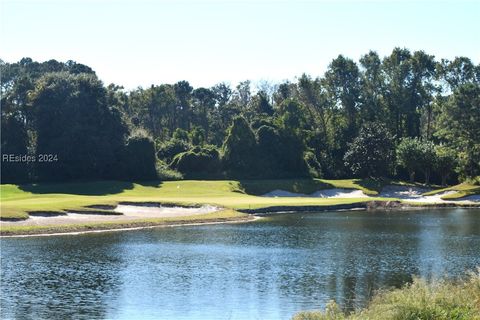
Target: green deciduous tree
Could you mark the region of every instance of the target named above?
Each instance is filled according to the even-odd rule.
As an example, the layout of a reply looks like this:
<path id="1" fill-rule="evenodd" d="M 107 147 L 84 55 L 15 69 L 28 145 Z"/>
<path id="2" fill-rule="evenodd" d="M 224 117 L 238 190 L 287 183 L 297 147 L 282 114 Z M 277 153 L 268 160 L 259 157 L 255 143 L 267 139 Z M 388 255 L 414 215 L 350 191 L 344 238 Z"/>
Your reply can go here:
<path id="1" fill-rule="evenodd" d="M 414 182 L 415 178 L 415 173 L 419 168 L 419 164 L 421 161 L 421 149 L 419 145 L 419 140 L 416 138 L 403 138 L 398 145 L 396 150 L 396 154 L 397 164 L 401 167 L 407 170 L 408 174 L 409 174 L 410 182 Z"/>
<path id="2" fill-rule="evenodd" d="M 465 177 L 474 177 L 480 174 L 480 85 L 471 83 L 467 83 L 459 86 L 447 100 L 447 101 L 440 106 L 438 124 L 436 135 L 459 154 L 459 165 L 458 170 L 461 176 Z"/>
<path id="3" fill-rule="evenodd" d="M 360 84 L 361 88 L 361 116 L 364 121 L 380 121 L 385 122 L 386 114 L 387 111 L 385 106 L 384 97 L 385 92 L 384 77 L 382 70 L 382 65 L 381 60 L 377 53 L 371 50 L 369 53 L 361 57 L 360 64 L 362 66 Z"/>
<path id="4" fill-rule="evenodd" d="M 423 172 L 428 183 L 433 157 L 436 171 L 445 183 L 448 176 L 463 179 L 480 174 L 479 101 L 480 66 L 465 57 L 436 62 L 434 57 L 422 51 L 396 48 L 383 59 L 373 50 L 361 57 L 358 63 L 341 55 L 332 61 L 323 75 L 301 75 L 298 80 L 277 85 L 262 81 L 252 92 L 250 81 L 240 82 L 233 91 L 229 84 L 221 83 L 209 88 L 194 88 L 186 81 L 127 90 L 113 84 L 105 88 L 89 67 L 70 61 L 64 63 L 54 60 L 38 63 L 27 57 L 15 63 L 0 62 L 2 80 L 0 84 L 2 127 L 2 152 L 55 153 L 59 162 L 28 167 L 24 177 L 35 178 L 50 179 L 102 178 L 115 177 L 127 149 L 132 149 L 136 143 L 125 145 L 128 132 L 143 129 L 153 138 L 166 173 L 176 155 L 184 153 L 174 164 L 203 159 L 203 153 L 191 150 L 213 144 L 222 155 L 224 170 L 237 177 L 278 177 L 310 175 L 337 178 L 347 177 L 353 172 L 362 176 L 385 174 L 388 163 L 388 156 L 381 162 L 379 149 L 399 144 L 398 155 L 411 153 L 413 158 L 399 157 L 398 162 L 414 177 L 414 172 Z M 4 178 L 20 177 L 21 170 L 2 164 Z M 374 144 L 382 138 L 370 124 L 386 129 L 383 143 Z M 432 148 L 428 140 L 438 143 L 449 150 L 446 154 Z M 455 169 L 459 175 L 453 175 L 450 153 L 455 153 Z M 417 138 L 412 142 L 400 142 L 404 137 Z M 361 127 L 366 131 L 358 134 Z"/>
<path id="5" fill-rule="evenodd" d="M 386 57 L 382 63 L 382 67 L 385 79 L 385 100 L 389 113 L 389 117 L 388 122 L 398 139 L 402 137 L 416 137 L 420 136 L 420 118 L 422 113 L 426 111 L 432 99 L 432 95 L 435 66 L 434 57 L 426 54 L 422 51 L 416 51 L 412 55 L 408 49 L 395 48 L 390 56 Z"/>
<path id="6" fill-rule="evenodd" d="M 465 57 L 457 57 L 452 61 L 444 59 L 437 65 L 438 78 L 443 80 L 449 87 L 452 91 L 462 85 L 470 83 L 480 83 L 480 79 L 478 76 L 478 69 L 469 58 Z"/>
<path id="7" fill-rule="evenodd" d="M 30 168 L 27 161 L 11 161 L 8 159 L 4 159 L 4 157 L 16 156 L 17 157 L 27 156 L 29 152 L 28 153 L 29 140 L 26 127 L 22 118 L 18 118 L 13 114 L 5 114 L 2 109 L 1 124 L 1 151 L 0 155 L 1 167 L 1 183 L 20 183 L 28 181 Z"/>
<path id="8" fill-rule="evenodd" d="M 436 155 L 433 142 L 424 140 L 426 141 L 421 141 L 420 146 L 421 155 L 419 165 L 419 169 L 423 172 L 425 179 L 425 184 L 429 185 L 430 181 L 430 177 L 436 163 Z"/>
<path id="9" fill-rule="evenodd" d="M 436 145 L 435 148 L 435 167 L 436 171 L 440 174 L 441 178 L 441 183 L 444 187 L 447 183 L 447 179 L 454 170 L 456 166 L 457 162 L 457 155 L 455 151 L 442 145 Z"/>
<path id="10" fill-rule="evenodd" d="M 203 130 L 204 140 L 208 140 L 210 133 L 210 121 L 211 115 L 214 110 L 215 106 L 215 94 L 213 90 L 205 88 L 199 88 L 194 90 L 192 95 L 194 99 L 193 100 L 193 109 L 194 117 L 193 121 L 199 125 Z"/>
<path id="11" fill-rule="evenodd" d="M 154 180 L 157 178 L 156 167 L 156 159 L 154 142 L 150 137 L 143 135 L 134 135 L 128 139 L 123 154 L 121 166 L 123 169 L 121 174 L 120 172 L 120 177 L 131 181 L 134 180 Z"/>
<path id="12" fill-rule="evenodd" d="M 253 97 L 251 103 L 253 111 L 258 115 L 262 115 L 272 116 L 274 112 L 273 107 L 270 103 L 268 97 L 266 93 L 262 91 L 261 90 L 258 94 Z"/>
<path id="13" fill-rule="evenodd" d="M 248 176 L 249 174 L 256 173 L 256 160 L 255 156 L 256 152 L 256 143 L 255 134 L 244 117 L 238 117 L 234 119 L 227 133 L 227 135 L 222 147 L 223 157 L 223 161 L 227 170 L 238 176 L 239 175 Z"/>
<path id="14" fill-rule="evenodd" d="M 393 138 L 386 127 L 382 124 L 377 122 L 370 122 L 363 125 L 358 135 L 353 142 L 349 144 L 349 148 L 344 157 L 346 164 L 354 174 L 363 177 L 379 177 L 386 176 L 390 170 L 394 155 L 394 151 Z"/>
<path id="15" fill-rule="evenodd" d="M 436 159 L 435 155 L 434 144 L 430 141 L 423 141 L 417 138 L 403 138 L 399 144 L 396 151 L 397 159 L 397 164 L 407 170 L 409 174 L 411 183 L 414 179 L 416 171 L 421 171 L 425 177 L 425 184 L 429 184 L 430 174 L 434 167 Z"/>
<path id="16" fill-rule="evenodd" d="M 106 105 L 106 91 L 102 84 L 93 74 L 81 74 L 75 75 L 62 72 L 49 74 L 39 79 L 34 90 L 30 96 L 36 118 L 35 125 L 37 137 L 36 155 L 46 154 L 55 155 L 58 160 L 54 162 L 37 162 L 37 173 L 41 179 L 50 180 L 64 180 L 82 178 L 106 178 L 111 177 L 113 164 L 124 146 L 125 137 L 128 132 L 128 127 L 123 122 L 119 111 Z"/>
<path id="17" fill-rule="evenodd" d="M 360 105 L 360 73 L 358 67 L 354 61 L 343 56 L 340 55 L 331 62 L 325 75 L 324 79 L 325 87 L 331 98 L 335 103 L 336 106 L 342 110 L 346 117 L 347 121 L 347 127 L 348 135 L 352 137 L 355 133 L 357 124 L 356 123 L 356 117 L 358 109 Z"/>
<path id="18" fill-rule="evenodd" d="M 192 121 L 191 107 L 191 103 L 193 87 L 189 83 L 188 81 L 179 81 L 173 86 L 177 100 L 176 111 L 176 116 L 178 120 L 178 126 L 188 131 L 190 130 L 190 126 Z"/>

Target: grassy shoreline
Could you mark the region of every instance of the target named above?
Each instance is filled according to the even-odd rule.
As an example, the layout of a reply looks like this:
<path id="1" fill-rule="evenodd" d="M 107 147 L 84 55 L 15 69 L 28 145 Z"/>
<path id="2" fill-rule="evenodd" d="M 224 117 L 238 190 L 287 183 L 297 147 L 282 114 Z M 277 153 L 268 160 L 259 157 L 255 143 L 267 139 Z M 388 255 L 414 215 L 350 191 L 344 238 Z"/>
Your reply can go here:
<path id="1" fill-rule="evenodd" d="M 207 214 L 177 217 L 161 218 L 153 218 L 133 220 L 118 221 L 96 222 L 77 224 L 53 225 L 9 226 L 2 226 L 0 232 L 0 236 L 29 235 L 64 234 L 84 233 L 91 231 L 107 231 L 137 229 L 155 227 L 161 227 L 187 225 L 196 224 L 246 222 L 254 220 L 253 216 L 232 210 L 223 210 Z"/>
<path id="2" fill-rule="evenodd" d="M 396 201 L 371 201 L 346 204 L 315 206 L 308 206 L 300 205 L 296 206 L 274 207 L 268 207 L 252 210 L 238 210 L 225 209 L 212 213 L 202 215 L 198 215 L 163 218 L 140 218 L 135 220 L 105 221 L 90 222 L 84 223 L 61 224 L 5 226 L 0 223 L 0 238 L 3 237 L 27 235 L 33 236 L 42 235 L 65 234 L 76 234 L 80 233 L 122 230 L 133 230 L 146 228 L 191 225 L 209 224 L 216 223 L 226 223 L 249 222 L 263 216 L 267 216 L 271 214 L 285 213 L 295 211 L 307 212 L 330 211 L 361 210 L 373 210 L 377 209 L 384 210 L 423 209 L 458 207 L 467 208 L 479 208 L 479 205 L 440 205 L 415 203 L 409 204 Z"/>
<path id="3" fill-rule="evenodd" d="M 99 213 L 103 215 L 116 214 L 112 209 L 120 203 L 140 204 L 151 203 L 185 206 L 211 205 L 223 208 L 217 215 L 147 219 L 141 218 L 137 220 L 96 222 L 71 225 L 35 225 L 23 226 L 1 225 L 0 235 L 15 234 L 23 234 L 68 232 L 161 225 L 169 223 L 179 224 L 196 220 L 204 223 L 225 219 L 245 219 L 245 213 L 266 214 L 273 212 L 286 211 L 339 210 L 376 208 L 433 207 L 429 204 L 400 202 L 395 199 L 374 197 L 386 183 L 399 183 L 399 182 L 352 179 L 340 180 L 300 179 L 285 180 L 209 181 L 196 180 L 138 183 L 111 181 L 17 185 L 0 185 L 0 220 L 5 221 L 25 220 L 32 214 L 66 214 L 66 212 Z M 315 191 L 330 188 L 357 189 L 371 196 L 370 198 L 322 198 L 300 197 L 263 197 L 257 196 L 275 189 L 307 194 Z M 221 216 L 229 211 L 229 217 Z"/>
<path id="4" fill-rule="evenodd" d="M 323 311 L 307 311 L 296 314 L 292 320 L 361 320 L 365 319 L 376 320 L 393 320 L 400 319 L 411 320 L 424 319 L 447 320 L 480 320 L 480 268 L 475 272 L 470 272 L 462 280 L 450 280 L 440 279 L 428 282 L 423 279 L 415 278 L 413 282 L 398 289 L 378 291 L 366 308 L 350 313 L 346 313 L 332 300 Z"/>

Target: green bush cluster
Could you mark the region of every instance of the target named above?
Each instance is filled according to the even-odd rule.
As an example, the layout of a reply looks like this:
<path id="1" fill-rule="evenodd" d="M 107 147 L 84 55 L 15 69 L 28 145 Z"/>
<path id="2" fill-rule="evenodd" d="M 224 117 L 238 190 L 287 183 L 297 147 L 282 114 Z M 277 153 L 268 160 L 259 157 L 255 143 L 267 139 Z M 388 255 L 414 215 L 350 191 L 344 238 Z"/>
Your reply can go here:
<path id="1" fill-rule="evenodd" d="M 221 167 L 220 156 L 218 150 L 214 146 L 210 146 L 198 147 L 198 146 L 188 151 L 182 152 L 176 155 L 173 159 L 171 166 L 175 169 L 184 174 L 188 177 L 196 174 L 203 173 L 213 174 L 221 172 Z"/>
<path id="2" fill-rule="evenodd" d="M 127 141 L 120 165 L 124 168 L 121 177 L 131 180 L 157 180 L 156 159 L 154 143 L 151 138 L 144 136 L 132 136 Z"/>

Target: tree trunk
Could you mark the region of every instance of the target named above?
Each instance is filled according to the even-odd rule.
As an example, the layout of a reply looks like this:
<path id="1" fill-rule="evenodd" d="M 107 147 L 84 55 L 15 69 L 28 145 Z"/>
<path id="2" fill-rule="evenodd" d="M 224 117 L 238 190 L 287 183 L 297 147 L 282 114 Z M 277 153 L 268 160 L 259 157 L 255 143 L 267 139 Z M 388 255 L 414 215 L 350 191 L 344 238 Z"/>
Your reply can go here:
<path id="1" fill-rule="evenodd" d="M 428 170 L 429 171 L 425 171 L 425 185 L 429 185 L 430 171 Z"/>
<path id="2" fill-rule="evenodd" d="M 431 135 L 430 134 L 431 127 L 432 109 L 430 103 L 427 107 L 427 129 L 426 136 L 427 140 L 429 140 Z"/>
<path id="3" fill-rule="evenodd" d="M 410 182 L 413 183 L 414 181 L 415 175 L 415 171 L 411 171 L 409 174 L 410 178 Z"/>
<path id="4" fill-rule="evenodd" d="M 442 177 L 442 186 L 446 186 L 447 185 L 446 182 L 447 178 L 447 174 L 443 174 Z"/>

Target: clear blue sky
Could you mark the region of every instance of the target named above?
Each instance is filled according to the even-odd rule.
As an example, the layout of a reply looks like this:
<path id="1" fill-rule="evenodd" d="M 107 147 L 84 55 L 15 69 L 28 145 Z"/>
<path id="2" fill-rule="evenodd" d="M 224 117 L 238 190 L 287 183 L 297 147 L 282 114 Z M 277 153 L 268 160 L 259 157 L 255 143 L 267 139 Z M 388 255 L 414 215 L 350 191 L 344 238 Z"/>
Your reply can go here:
<path id="1" fill-rule="evenodd" d="M 61 0 L 41 1 L 3 0 L 1 4 L 1 19 L 0 58 L 8 62 L 14 62 L 25 56 L 40 61 L 55 59 L 62 61 L 72 60 L 89 65 L 106 84 L 113 82 L 131 88 L 153 84 L 170 83 L 185 79 L 195 86 L 210 86 L 221 81 L 227 81 L 233 85 L 244 79 L 277 81 L 293 78 L 305 73 L 315 76 L 322 75 L 330 61 L 340 53 L 356 60 L 371 49 L 376 50 L 383 57 L 396 46 L 405 47 L 415 50 L 422 49 L 438 58 L 453 58 L 461 55 L 469 57 L 477 64 L 480 60 L 480 1 L 359 1 L 326 1 L 165 1 Z"/>

